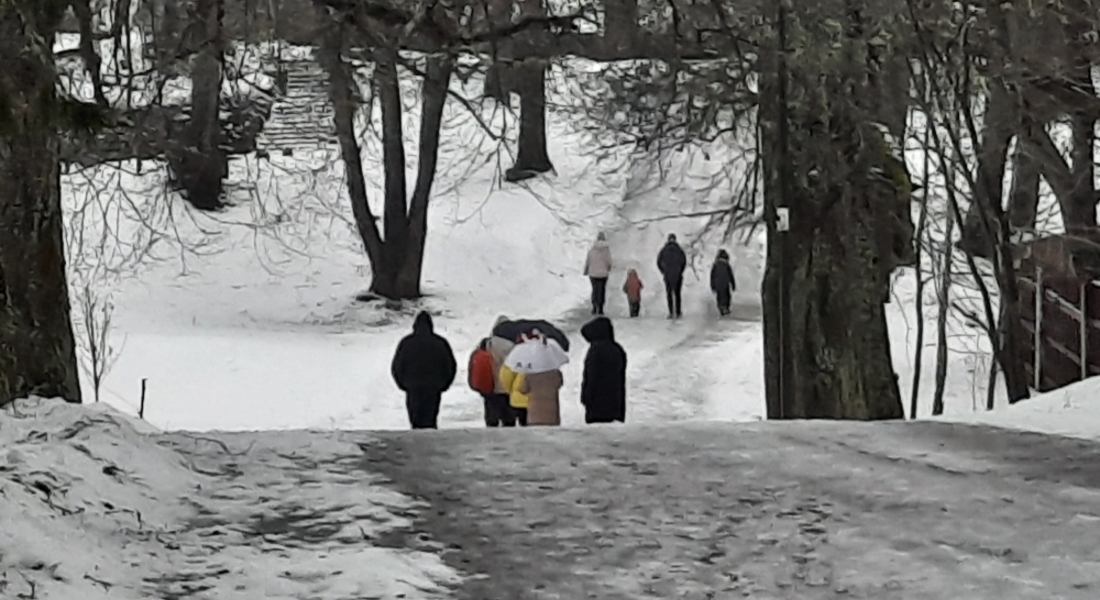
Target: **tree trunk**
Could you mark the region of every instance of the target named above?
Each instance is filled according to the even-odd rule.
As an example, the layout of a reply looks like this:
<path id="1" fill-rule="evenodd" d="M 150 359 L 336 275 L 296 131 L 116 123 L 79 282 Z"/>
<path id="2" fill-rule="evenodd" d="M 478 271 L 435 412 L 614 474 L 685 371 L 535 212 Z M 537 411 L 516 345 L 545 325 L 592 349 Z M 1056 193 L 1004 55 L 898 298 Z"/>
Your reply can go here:
<path id="1" fill-rule="evenodd" d="M 450 58 L 429 57 L 424 84 L 419 143 L 419 161 L 416 182 L 410 201 L 407 197 L 401 95 L 396 51 L 391 48 L 379 48 L 375 53 L 376 64 L 374 85 L 382 110 L 384 185 L 384 238 L 369 204 L 359 146 L 353 129 L 357 102 L 351 91 L 355 85 L 348 66 L 341 58 L 341 34 L 337 26 L 322 34 L 321 59 L 328 73 L 336 130 L 347 172 L 347 183 L 355 220 L 372 268 L 371 293 L 388 300 L 414 299 L 421 296 L 420 281 L 426 240 L 428 208 L 437 165 L 439 141 L 443 115 L 453 64 Z"/>
<path id="2" fill-rule="evenodd" d="M 604 3 L 604 41 L 614 52 L 625 53 L 633 51 L 638 40 L 639 27 L 639 9 L 637 0 L 612 0 Z"/>
<path id="3" fill-rule="evenodd" d="M 951 291 L 953 280 L 954 243 L 952 241 L 955 229 L 955 216 L 949 212 L 946 217 L 942 260 L 942 269 L 938 283 L 937 298 L 937 319 L 936 323 L 937 341 L 936 362 L 932 411 L 933 416 L 943 415 L 949 352 L 947 323 L 951 308 Z"/>
<path id="4" fill-rule="evenodd" d="M 851 11 L 850 72 L 829 76 L 822 87 L 818 73 L 796 62 L 790 67 L 789 86 L 802 91 L 788 94 L 799 102 L 788 102 L 775 69 L 763 68 L 765 83 L 760 104 L 764 150 L 766 203 L 772 207 L 785 203 L 790 209 L 790 232 L 778 232 L 773 219 L 769 219 L 769 241 L 763 296 L 765 355 L 769 418 L 898 419 L 904 416 L 897 378 L 893 370 L 884 306 L 889 296 L 890 273 L 898 261 L 891 249 L 912 245 L 912 239 L 883 241 L 883 237 L 905 237 L 895 226 L 899 199 L 889 187 L 874 181 L 871 172 L 886 160 L 881 147 L 867 142 L 874 130 L 868 123 L 885 121 L 870 110 L 876 101 L 885 102 L 890 95 L 854 75 L 870 66 L 860 40 L 864 34 L 856 11 Z M 789 388 L 788 402 L 775 398 L 781 377 Z M 790 373 L 785 378 L 779 364 L 789 364 Z M 817 172 L 816 181 L 810 182 L 809 165 Z M 785 329 L 791 340 L 787 345 L 779 333 Z M 908 206 L 908 190 L 900 204 Z M 811 105 L 820 97 L 825 106 Z M 784 286 L 784 268 L 790 284 Z M 820 86 L 821 93 L 806 92 Z M 858 97 L 866 107 L 855 105 Z"/>
<path id="5" fill-rule="evenodd" d="M 60 398 L 77 403 L 82 401 L 66 274 L 60 187 L 60 171 L 57 112 L 56 75 L 50 46 L 57 23 L 50 23 L 46 2 L 29 9 L 36 19 L 24 21 L 11 9 L 0 11 L 0 93 L 6 101 L 6 115 L 0 115 L 0 264 L 0 364 L 0 405 L 31 395 Z"/>
<path id="6" fill-rule="evenodd" d="M 221 25 L 224 12 L 222 0 L 200 0 L 196 8 L 197 17 L 202 20 L 202 38 L 192 71 L 192 92 L 190 120 L 184 134 L 183 144 L 168 156 L 175 177 L 189 202 L 198 210 L 216 210 L 222 207 L 223 180 L 228 170 L 226 153 L 221 149 L 221 125 L 219 115 L 224 56 L 222 46 Z"/>
<path id="7" fill-rule="evenodd" d="M 1096 241 L 1098 231 L 1097 216 L 1097 195 L 1094 176 L 1094 148 L 1097 98 L 1092 73 L 1096 44 L 1091 38 L 1096 28 L 1096 4 L 1087 0 L 1070 0 L 1067 4 L 1070 14 L 1064 26 L 1069 53 L 1066 57 L 1069 69 L 1066 82 L 1062 84 L 1066 89 L 1066 106 L 1073 132 L 1073 139 L 1071 175 L 1073 189 L 1070 202 L 1070 210 L 1063 210 L 1063 216 L 1067 233 L 1089 240 Z"/>
<path id="8" fill-rule="evenodd" d="M 382 264 L 373 269 L 372 291 L 380 296 L 391 299 L 418 298 L 418 284 L 402 286 L 400 276 L 404 266 L 408 246 L 409 222 L 407 207 L 406 161 L 404 148 L 402 106 L 396 48 L 382 48 L 375 53 L 375 86 L 381 109 L 384 179 L 384 208 L 383 219 L 385 240 L 382 255 Z"/>
<path id="9" fill-rule="evenodd" d="M 1009 202 L 1009 219 L 1012 232 L 1035 232 L 1037 220 L 1040 184 L 1040 170 L 1038 162 L 1027 149 L 1027 144 L 1024 140 L 1029 136 L 1025 133 L 1018 138 L 1014 164 L 1014 173 Z M 1034 126 L 1025 124 L 1025 128 Z"/>
<path id="10" fill-rule="evenodd" d="M 552 171 L 553 167 L 548 154 L 546 130 L 546 97 L 545 80 L 547 64 L 541 59 L 529 59 L 518 65 L 515 71 L 521 102 L 517 156 L 513 167 L 508 170 L 505 175 L 507 181 L 515 182 L 530 179 L 538 174 Z"/>
<path id="11" fill-rule="evenodd" d="M 1000 123 L 998 126 L 986 126 L 982 134 L 983 138 L 978 149 L 978 166 L 976 178 L 977 189 L 971 191 L 974 197 L 969 206 L 961 229 L 960 246 L 964 251 L 976 257 L 991 258 L 996 240 L 992 239 L 992 234 L 989 225 L 995 217 L 989 214 L 982 214 L 985 203 L 977 198 L 978 194 L 999 205 L 1002 200 L 1004 170 L 1007 163 L 1007 154 L 1013 134 L 1012 128 Z M 996 105 L 1008 102 L 1008 97 L 1002 93 L 991 93 L 988 99 L 989 107 L 987 114 L 1007 114 L 1008 107 Z"/>
<path id="12" fill-rule="evenodd" d="M 514 77 L 512 63 L 493 60 L 487 69 L 483 85 L 483 96 L 506 106 L 510 106 L 510 96 L 514 86 Z"/>
<path id="13" fill-rule="evenodd" d="M 1071 124 L 1073 131 L 1073 147 L 1071 153 L 1072 160 L 1071 173 L 1073 189 L 1068 206 L 1063 215 L 1066 233 L 1088 239 L 1094 238 L 1097 228 L 1097 197 L 1094 180 L 1094 159 L 1095 117 L 1090 113 L 1078 113 L 1071 116 Z"/>
<path id="14" fill-rule="evenodd" d="M 419 297 L 421 293 L 420 284 L 427 233 L 428 210 L 438 162 L 438 153 L 441 129 L 448 88 L 453 68 L 453 61 L 448 57 L 428 57 L 427 70 L 422 92 L 422 106 L 419 136 L 419 157 L 417 177 L 410 204 L 405 256 L 400 270 L 396 275 L 397 291 L 411 291 L 411 295 L 401 297 Z"/>

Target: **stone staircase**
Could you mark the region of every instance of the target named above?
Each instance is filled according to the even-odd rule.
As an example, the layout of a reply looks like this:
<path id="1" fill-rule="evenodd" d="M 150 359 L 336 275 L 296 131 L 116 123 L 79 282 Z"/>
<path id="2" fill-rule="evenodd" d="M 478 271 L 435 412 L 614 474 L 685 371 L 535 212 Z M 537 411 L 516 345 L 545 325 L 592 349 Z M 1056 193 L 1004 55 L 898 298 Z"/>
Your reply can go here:
<path id="1" fill-rule="evenodd" d="M 293 154 L 295 150 L 307 150 L 323 148 L 335 143 L 335 134 L 332 105 L 329 99 L 327 74 L 315 60 L 300 59 L 282 63 L 286 76 L 286 90 L 276 100 L 271 109 L 271 114 L 257 140 L 257 149 L 271 153 Z"/>

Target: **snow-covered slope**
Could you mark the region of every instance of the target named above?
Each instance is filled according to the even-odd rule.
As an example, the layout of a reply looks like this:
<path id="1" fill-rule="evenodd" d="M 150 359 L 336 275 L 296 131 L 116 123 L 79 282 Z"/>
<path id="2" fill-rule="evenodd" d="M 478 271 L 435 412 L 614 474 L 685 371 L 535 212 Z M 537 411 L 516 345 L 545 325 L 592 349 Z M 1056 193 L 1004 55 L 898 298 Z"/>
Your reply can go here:
<path id="1" fill-rule="evenodd" d="M 1038 395 L 1024 402 L 990 411 L 963 412 L 948 414 L 943 420 L 972 423 L 982 423 L 1001 427 L 1091 439 L 1100 439 L 1100 379 L 1095 377 L 1047 393 Z"/>
<path id="2" fill-rule="evenodd" d="M 146 379 L 146 419 L 164 428 L 241 430 L 303 427 L 406 428 L 403 400 L 389 377 L 389 361 L 398 339 L 408 332 L 414 306 L 398 314 L 354 299 L 369 287 L 369 265 L 350 221 L 339 151 L 334 147 L 267 159 L 244 157 L 233 162 L 229 182 L 235 207 L 215 216 L 194 214 L 166 186 L 160 165 L 108 167 L 68 175 L 65 189 L 73 207 L 89 204 L 95 209 L 74 210 L 71 223 L 81 225 L 86 250 L 75 257 L 80 274 L 103 272 L 100 285 L 113 290 L 116 360 L 103 389 L 103 400 L 134 415 Z M 437 328 L 452 341 L 461 364 L 498 315 L 550 318 L 575 331 L 587 316 L 588 281 L 581 275 L 585 252 L 599 230 L 609 233 L 616 265 L 609 287 L 609 312 L 630 355 L 630 419 L 643 421 L 700 418 L 758 418 L 763 412 L 757 293 L 763 256 L 759 238 L 745 246 L 730 243 L 742 291 L 735 298 L 738 318 L 719 322 L 706 285 L 707 268 L 721 241 L 721 226 L 707 228 L 708 216 L 682 216 L 715 210 L 729 190 L 714 186 L 714 175 L 731 171 L 730 152 L 717 147 L 658 157 L 620 154 L 598 155 L 571 115 L 550 113 L 550 152 L 557 171 L 520 186 L 499 183 L 499 164 L 511 160 L 459 103 L 448 104 L 424 270 L 425 307 L 437 315 Z M 668 233 L 677 233 L 691 254 L 683 321 L 667 322 L 655 257 Z M 454 389 L 445 395 L 440 423 L 446 427 L 481 424 L 481 399 L 465 388 L 462 372 Z M 585 343 L 575 334 L 572 364 L 567 367 L 563 415 L 566 425 L 582 421 L 577 395 Z M 638 268 L 647 287 L 642 318 L 628 321 L 621 286 L 628 268 Z M 372 203 L 380 207 L 381 171 L 377 141 L 364 135 L 364 152 Z M 97 248 L 120 246 L 114 234 L 103 236 L 103 221 L 120 234 L 125 252 L 102 253 Z M 415 167 L 415 147 L 409 147 L 410 170 Z"/>
<path id="3" fill-rule="evenodd" d="M 362 436 L 286 432 L 277 437 L 233 438 L 241 447 L 202 437 L 162 437 L 147 425 L 105 406 L 81 407 L 50 400 L 20 400 L 0 410 L 0 598 L 74 599 L 214 597 L 227 600 L 372 597 L 379 598 L 432 597 L 459 577 L 432 552 L 384 548 L 372 540 L 408 529 L 417 502 L 379 485 L 379 478 L 360 469 Z"/>
<path id="4" fill-rule="evenodd" d="M 104 400 L 130 414 L 136 413 L 146 379 L 146 419 L 165 428 L 242 430 L 303 427 L 405 428 L 404 405 L 388 374 L 391 351 L 408 329 L 415 306 L 398 313 L 354 300 L 369 287 L 369 266 L 351 219 L 337 146 L 317 149 L 312 139 L 291 156 L 243 157 L 233 160 L 228 184 L 235 207 L 216 215 L 195 214 L 168 188 L 162 164 L 94 168 L 65 176 L 65 189 L 70 208 L 70 256 L 78 295 L 111 293 L 116 360 L 101 392 Z M 511 163 L 515 115 L 487 105 L 475 119 L 469 107 L 450 101 L 446 110 L 424 271 L 425 307 L 437 315 L 437 327 L 452 341 L 461 364 L 498 315 L 550 318 L 575 331 L 587 316 L 588 284 L 581 271 L 585 251 L 599 230 L 609 233 L 616 265 L 609 287 L 609 311 L 630 357 L 629 420 L 648 422 L 688 419 L 758 419 L 764 412 L 759 290 L 764 254 L 762 233 L 725 242 L 732 254 L 739 283 L 733 319 L 719 320 L 705 280 L 711 259 L 722 244 L 722 229 L 708 218 L 741 184 L 751 159 L 744 142 L 729 139 L 662 155 L 600 150 L 601 141 L 570 102 L 554 103 L 549 115 L 550 154 L 557 171 L 520 185 L 501 183 L 500 171 Z M 888 314 L 894 360 L 906 406 L 913 376 L 921 382 L 921 415 L 928 412 L 934 368 L 934 309 L 926 310 L 922 371 L 915 374 L 913 273 L 900 270 Z M 946 401 L 949 412 L 969 412 L 981 403 L 989 358 L 978 331 L 965 328 L 957 314 L 952 320 Z M 655 256 L 668 233 L 677 233 L 692 258 L 684 293 L 686 319 L 667 323 Z M 444 398 L 442 426 L 477 426 L 481 418 L 480 399 L 464 387 L 464 373 Z M 564 423 L 580 423 L 577 395 L 584 344 L 576 335 L 573 363 L 566 368 Z M 380 210 L 382 175 L 379 141 L 363 131 L 363 152 L 371 203 Z M 646 287 L 641 319 L 628 320 L 621 285 L 628 268 L 638 268 Z M 510 123 L 504 145 L 486 132 L 483 123 Z M 410 105 L 406 115 L 410 135 L 417 127 L 417 106 Z M 411 140 L 407 148 L 410 181 L 418 152 Z M 473 80 L 454 91 L 472 97 L 480 84 Z M 919 149 L 909 152 L 911 167 L 920 164 Z"/>

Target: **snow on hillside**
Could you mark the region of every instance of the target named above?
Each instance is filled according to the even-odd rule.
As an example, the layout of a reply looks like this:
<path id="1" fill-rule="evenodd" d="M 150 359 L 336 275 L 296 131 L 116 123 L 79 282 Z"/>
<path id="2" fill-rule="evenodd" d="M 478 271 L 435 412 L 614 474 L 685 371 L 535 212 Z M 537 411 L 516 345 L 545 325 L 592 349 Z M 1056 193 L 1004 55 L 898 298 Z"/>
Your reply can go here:
<path id="1" fill-rule="evenodd" d="M 432 552 L 376 547 L 370 540 L 411 527 L 409 512 L 420 504 L 379 485 L 377 477 L 360 469 L 361 452 L 352 434 L 307 435 L 288 432 L 276 438 L 234 438 L 239 448 L 214 439 L 161 437 L 147 425 L 105 406 L 78 406 L 38 399 L 15 401 L 0 412 L 0 597 L 51 600 L 207 596 L 226 600 L 367 597 L 391 599 L 436 597 L 459 577 Z"/>
<path id="2" fill-rule="evenodd" d="M 403 402 L 388 373 L 392 349 L 409 328 L 414 306 L 399 313 L 353 300 L 369 287 L 370 268 L 351 220 L 338 149 L 332 146 L 297 148 L 292 156 L 242 157 L 232 160 L 228 182 L 233 207 L 216 215 L 197 214 L 168 189 L 163 166 L 151 162 L 77 171 L 64 178 L 70 225 L 71 261 L 77 286 L 97 291 L 114 305 L 113 338 L 118 358 L 103 387 L 103 399 L 127 413 L 136 414 L 143 380 L 147 380 L 147 419 L 165 428 L 238 430 L 304 427 L 405 428 Z M 609 313 L 630 356 L 629 420 L 646 422 L 689 419 L 759 419 L 764 413 L 759 291 L 764 259 L 763 233 L 722 242 L 722 227 L 699 215 L 719 208 L 741 183 L 751 159 L 744 141 L 729 139 L 661 156 L 597 151 L 598 141 L 569 107 L 576 102 L 553 102 L 549 118 L 550 153 L 557 171 L 520 185 L 500 183 L 515 133 L 514 115 L 489 106 L 475 119 L 468 108 L 451 101 L 446 110 L 424 271 L 425 307 L 436 315 L 438 329 L 451 340 L 461 364 L 498 315 L 550 318 L 575 332 L 587 316 L 588 284 L 581 271 L 585 251 L 599 230 L 608 232 L 617 266 L 609 288 Z M 951 360 L 945 397 L 948 412 L 970 412 L 982 406 L 990 355 L 980 332 L 964 325 L 956 313 L 951 320 Z M 887 312 L 894 360 L 906 409 L 914 372 L 915 292 L 912 271 L 899 270 Z M 684 293 L 685 320 L 667 323 L 655 256 L 668 233 L 677 233 L 692 258 Z M 719 320 L 704 276 L 720 245 L 732 251 L 739 286 L 733 319 Z M 441 421 L 445 427 L 479 425 L 480 398 L 465 389 L 463 372 L 444 400 Z M 926 287 L 920 412 L 927 415 L 933 384 L 935 348 L 934 288 Z M 585 343 L 574 334 L 573 363 L 566 368 L 564 423 L 580 423 L 577 395 Z M 629 321 L 620 288 L 627 268 L 638 268 L 646 287 L 642 318 Z M 380 209 L 382 177 L 378 140 L 363 132 L 363 153 L 372 205 Z M 483 130 L 481 122 L 508 123 L 505 148 Z M 473 96 L 480 90 L 477 79 L 455 86 L 455 93 Z M 418 108 L 411 105 L 404 116 L 411 134 L 418 126 Z M 407 139 L 409 177 L 413 177 L 418 149 Z M 921 152 L 912 148 L 906 153 L 913 171 L 920 169 Z M 954 302 L 973 303 L 967 292 L 956 285 Z M 415 96 L 415 81 L 408 80 L 408 96 Z"/>
<path id="3" fill-rule="evenodd" d="M 940 419 L 950 421 L 986 424 L 1015 429 L 1090 439 L 1100 439 L 1100 378 L 1092 378 L 1032 398 L 1014 405 L 1001 407 L 993 411 L 980 411 L 968 413 L 950 413 Z"/>
<path id="4" fill-rule="evenodd" d="M 414 307 L 398 313 L 353 299 L 369 287 L 369 265 L 350 220 L 339 154 L 334 146 L 267 158 L 243 157 L 232 162 L 229 183 L 235 207 L 216 215 L 198 215 L 166 189 L 165 172 L 156 164 L 105 167 L 73 173 L 65 178 L 72 238 L 83 238 L 84 252 L 73 253 L 77 279 L 96 271 L 114 306 L 114 338 L 118 358 L 103 387 L 103 399 L 130 415 L 138 410 L 142 378 L 147 380 L 146 419 L 164 428 L 241 430 L 303 427 L 406 428 L 403 399 L 389 377 L 389 363 L 395 343 L 408 332 Z M 425 307 L 436 315 L 437 329 L 451 340 L 461 364 L 498 315 L 550 318 L 574 333 L 573 362 L 566 369 L 563 417 L 566 425 L 582 422 L 578 394 L 585 344 L 576 331 L 587 317 L 588 281 L 581 275 L 585 252 L 599 230 L 609 233 L 616 261 L 608 310 L 631 357 L 631 420 L 652 421 L 704 418 L 759 418 L 763 411 L 758 292 L 763 252 L 759 237 L 746 246 L 730 243 L 740 283 L 735 319 L 719 321 L 704 278 L 721 241 L 720 227 L 707 228 L 708 217 L 681 217 L 713 209 L 727 191 L 708 185 L 708 174 L 731 169 L 721 152 L 694 150 L 659 158 L 620 155 L 598 157 L 586 151 L 569 115 L 550 114 L 550 154 L 558 171 L 520 186 L 500 184 L 498 162 L 510 162 L 461 105 L 448 103 L 424 269 Z M 685 320 L 668 323 L 655 256 L 668 233 L 677 233 L 692 259 L 685 290 Z M 481 423 L 481 399 L 465 388 L 462 371 L 453 390 L 444 395 L 442 426 L 475 426 Z M 642 318 L 630 322 L 620 288 L 629 267 L 638 268 L 647 287 Z M 365 137 L 365 166 L 373 205 L 380 206 L 381 169 L 378 144 Z M 409 167 L 415 168 L 415 148 L 409 147 Z M 416 110 L 408 110 L 407 120 L 415 126 Z M 727 360 L 739 359 L 733 372 Z"/>

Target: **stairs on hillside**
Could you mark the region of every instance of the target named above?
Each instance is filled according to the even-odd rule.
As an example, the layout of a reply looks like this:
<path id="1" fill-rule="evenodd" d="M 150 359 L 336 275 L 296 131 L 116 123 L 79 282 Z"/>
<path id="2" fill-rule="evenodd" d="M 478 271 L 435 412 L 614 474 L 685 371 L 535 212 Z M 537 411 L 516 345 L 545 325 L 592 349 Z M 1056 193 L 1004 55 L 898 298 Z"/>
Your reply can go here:
<path id="1" fill-rule="evenodd" d="M 335 142 L 335 135 L 332 106 L 329 99 L 327 74 L 315 60 L 301 59 L 282 63 L 286 76 L 286 91 L 273 104 L 271 114 L 257 140 L 257 149 L 271 153 L 291 154 L 296 150 L 307 150 L 323 148 Z"/>

